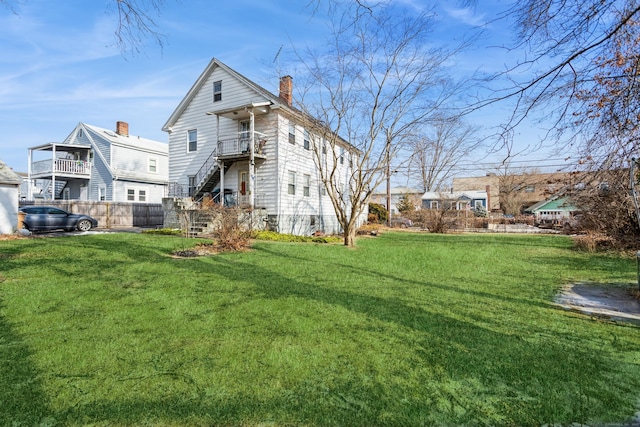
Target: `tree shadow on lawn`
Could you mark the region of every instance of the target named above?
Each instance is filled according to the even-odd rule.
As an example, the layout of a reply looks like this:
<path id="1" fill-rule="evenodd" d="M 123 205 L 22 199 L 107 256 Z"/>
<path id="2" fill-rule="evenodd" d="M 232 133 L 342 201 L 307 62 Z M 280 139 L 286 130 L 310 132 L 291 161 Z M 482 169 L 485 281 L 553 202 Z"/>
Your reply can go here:
<path id="1" fill-rule="evenodd" d="M 266 398 L 250 389 L 230 396 L 212 384 L 197 384 L 197 390 L 187 396 L 177 394 L 167 398 L 151 398 L 102 400 L 68 408 L 54 414 L 47 413 L 45 399 L 36 385 L 32 394 L 19 395 L 18 407 L 35 407 L 34 416 L 26 421 L 48 417 L 74 424 L 96 423 L 200 425 L 204 422 L 212 424 L 253 425 L 260 423 L 326 425 L 538 425 L 546 423 L 586 422 L 597 416 L 620 418 L 633 413 L 634 399 L 622 399 L 640 387 L 639 377 L 622 377 L 634 368 L 627 362 L 613 359 L 606 350 L 598 352 L 575 345 L 575 341 L 554 335 L 543 336 L 538 325 L 512 333 L 481 325 L 471 316 L 466 320 L 432 312 L 396 297 L 380 297 L 322 286 L 322 277 L 311 276 L 293 279 L 235 256 L 218 256 L 175 263 L 176 269 L 187 269 L 192 274 L 215 274 L 229 281 L 252 284 L 264 301 L 287 299 L 297 299 L 325 304 L 363 316 L 372 322 L 353 324 L 349 332 L 335 330 L 340 339 L 353 339 L 364 350 L 373 351 L 367 340 L 379 340 L 374 330 L 390 325 L 394 328 L 382 332 L 401 331 L 395 338 L 407 351 L 402 361 L 412 367 L 405 371 L 379 371 L 373 362 L 364 369 L 356 366 L 362 355 L 328 355 L 325 365 L 292 383 L 276 397 Z M 500 296 L 479 292 L 476 296 L 552 309 L 529 300 Z M 378 273 L 342 264 L 335 267 L 375 277 Z M 407 282 L 421 286 L 456 290 L 444 284 Z M 408 281 L 387 274 L 388 281 Z M 279 314 L 273 311 L 274 329 Z M 618 381 L 618 387 L 603 386 Z M 33 373 L 26 364 L 27 378 Z M 311 261 L 299 256 L 300 263 Z M 391 341 L 380 345 L 396 346 Z M 621 398 L 620 389 L 627 391 Z"/>
<path id="2" fill-rule="evenodd" d="M 407 377 L 414 375 L 421 377 L 419 389 L 399 385 L 397 394 L 385 394 L 385 384 L 395 379 L 381 378 L 376 386 L 367 388 L 363 372 L 351 372 L 353 380 L 346 389 L 329 391 L 355 397 L 369 405 L 364 424 L 381 424 L 383 415 L 388 410 L 404 412 L 395 400 L 400 396 L 414 396 L 403 403 L 410 408 L 411 423 L 436 421 L 448 424 L 493 424 L 539 425 L 545 423 L 585 422 L 598 415 L 623 414 L 631 415 L 636 401 L 633 397 L 623 402 L 616 387 L 603 387 L 613 381 L 627 382 L 619 387 L 631 390 L 640 386 L 640 377 L 621 378 L 621 372 L 633 372 L 633 366 L 619 360 L 612 360 L 606 351 L 597 352 L 555 335 L 544 336 L 536 324 L 518 334 L 502 332 L 467 321 L 435 313 L 410 305 L 398 298 L 383 298 L 319 286 L 319 279 L 310 276 L 307 280 L 292 280 L 268 269 L 229 258 L 217 258 L 218 273 L 230 279 L 253 283 L 266 299 L 296 298 L 328 304 L 365 316 L 373 321 L 396 325 L 409 332 L 415 341 L 410 345 L 415 351 L 406 358 L 416 358 L 415 372 L 406 372 Z M 348 419 L 348 414 L 342 409 L 330 406 L 320 406 L 319 411 L 336 411 Z M 367 326 L 354 325 L 363 331 L 354 331 L 367 333 Z M 313 400 L 306 405 L 316 406 Z"/>
<path id="3" fill-rule="evenodd" d="M 34 268 L 42 272 L 52 271 L 60 275 L 69 277 L 76 276 L 80 269 L 85 277 L 95 276 L 100 277 L 121 267 L 126 268 L 142 259 L 146 261 L 166 259 L 166 250 L 160 247 L 151 246 L 145 241 L 138 243 L 139 235 L 119 234 L 117 236 L 105 235 L 96 235 L 65 237 L 33 238 L 27 239 L 20 245 L 13 245 L 9 248 L 1 248 L 0 255 L 0 264 L 7 275 L 14 270 L 18 271 L 25 268 Z M 75 253 L 79 247 L 84 251 L 86 260 L 91 260 L 91 263 L 79 263 Z M 21 254 L 37 254 L 37 256 L 22 257 Z M 67 252 L 66 248 L 75 248 Z"/>
<path id="4" fill-rule="evenodd" d="M 553 236 L 547 235 L 523 234 L 522 235 L 493 233 L 479 234 L 475 233 L 461 234 L 452 233 L 450 234 L 393 232 L 393 239 L 384 243 L 396 246 L 402 246 L 410 242 L 420 242 L 422 245 L 425 242 L 449 245 L 459 245 L 465 243 L 471 243 L 475 246 L 495 246 L 493 245 L 508 246 L 540 247 L 559 248 L 564 248 L 571 247 L 572 244 L 568 236 L 562 235 L 557 235 Z M 386 232 L 376 238 L 384 241 Z"/>
<path id="5" fill-rule="evenodd" d="M 393 282 L 414 286 L 432 288 L 467 296 L 469 295 L 520 304 L 527 306 L 545 308 L 549 308 L 554 305 L 549 302 L 545 302 L 537 300 L 504 295 L 504 294 L 486 292 L 468 287 L 458 287 L 430 281 L 418 281 L 411 279 L 378 271 L 370 270 L 353 265 L 336 262 L 331 266 L 352 272 L 359 276 L 369 277 L 373 280 L 387 279 Z M 262 247 L 254 249 L 258 252 L 268 253 L 270 256 L 283 258 L 283 262 L 289 262 L 292 258 L 304 263 L 316 262 L 313 259 L 296 256 L 284 256 L 282 253 Z M 490 279 L 487 279 L 487 283 L 491 283 Z"/>
<path id="6" fill-rule="evenodd" d="M 46 425 L 52 418 L 52 414 L 47 408 L 47 399 L 41 388 L 38 371 L 31 363 L 32 352 L 24 342 L 14 328 L 4 317 L 0 315 L 0 425 L 4 426 L 19 425 L 31 426 L 40 425 Z M 4 306 L 0 302 L 0 312 Z"/>

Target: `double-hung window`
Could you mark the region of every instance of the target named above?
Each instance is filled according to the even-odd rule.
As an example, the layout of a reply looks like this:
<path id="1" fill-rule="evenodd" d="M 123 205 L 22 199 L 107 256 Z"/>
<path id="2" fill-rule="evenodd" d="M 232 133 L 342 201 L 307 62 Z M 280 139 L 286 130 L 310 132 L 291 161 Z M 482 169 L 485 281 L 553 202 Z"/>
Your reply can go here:
<path id="1" fill-rule="evenodd" d="M 291 195 L 295 195 L 296 189 L 296 173 L 293 171 L 289 171 L 288 174 L 288 194 Z"/>
<path id="2" fill-rule="evenodd" d="M 215 81 L 213 84 L 213 102 L 218 102 L 222 100 L 222 82 L 221 80 L 219 81 Z"/>
<path id="3" fill-rule="evenodd" d="M 187 146 L 187 151 L 189 152 L 193 152 L 197 151 L 197 131 L 198 130 L 194 129 L 188 131 Z"/>
<path id="4" fill-rule="evenodd" d="M 289 143 L 294 144 L 295 144 L 296 134 L 295 136 L 296 130 L 295 125 L 294 123 L 290 123 L 289 126 L 289 132 L 288 137 Z"/>
<path id="5" fill-rule="evenodd" d="M 303 196 L 308 197 L 310 196 L 310 189 L 311 179 L 310 175 L 306 174 L 304 175 L 303 176 Z"/>
<path id="6" fill-rule="evenodd" d="M 303 145 L 304 149 L 309 150 L 310 150 L 310 139 L 309 132 L 306 128 L 304 131 L 304 136 Z"/>

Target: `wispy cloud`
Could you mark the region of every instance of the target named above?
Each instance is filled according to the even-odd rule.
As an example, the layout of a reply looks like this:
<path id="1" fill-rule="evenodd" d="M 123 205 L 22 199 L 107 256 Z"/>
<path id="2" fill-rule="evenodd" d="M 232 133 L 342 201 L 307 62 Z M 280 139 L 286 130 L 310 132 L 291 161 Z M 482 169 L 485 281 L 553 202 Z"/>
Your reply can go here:
<path id="1" fill-rule="evenodd" d="M 486 25 L 486 16 L 483 14 L 477 14 L 473 8 L 450 8 L 446 7 L 443 9 L 448 16 L 466 25 L 477 27 Z"/>

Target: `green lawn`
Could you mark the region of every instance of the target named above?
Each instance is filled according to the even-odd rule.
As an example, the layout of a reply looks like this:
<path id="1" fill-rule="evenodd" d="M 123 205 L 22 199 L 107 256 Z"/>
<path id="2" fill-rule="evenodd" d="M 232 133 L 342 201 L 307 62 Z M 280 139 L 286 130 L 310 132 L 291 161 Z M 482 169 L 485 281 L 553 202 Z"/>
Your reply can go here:
<path id="1" fill-rule="evenodd" d="M 197 242 L 179 237 L 122 233 L 0 242 L 0 426 L 118 426 L 303 425 L 314 426 L 463 425 L 520 426 L 578 422 L 623 422 L 640 409 L 640 327 L 599 321 L 554 307 L 553 296 L 562 285 L 575 281 L 634 283 L 636 277 L 635 259 L 574 252 L 569 238 L 558 236 L 450 235 L 394 233 L 359 240 L 357 248 L 305 243 L 256 242 L 251 252 L 184 259 L 171 258 L 172 251 Z"/>

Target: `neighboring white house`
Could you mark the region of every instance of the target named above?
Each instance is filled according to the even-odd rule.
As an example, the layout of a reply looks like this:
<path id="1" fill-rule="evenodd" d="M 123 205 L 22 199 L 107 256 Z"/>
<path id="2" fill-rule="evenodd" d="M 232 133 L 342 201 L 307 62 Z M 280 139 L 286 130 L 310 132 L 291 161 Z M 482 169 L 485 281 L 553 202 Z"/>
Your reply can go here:
<path id="1" fill-rule="evenodd" d="M 322 144 L 323 153 L 327 148 L 323 141 L 303 126 L 311 119 L 292 106 L 292 77 L 281 77 L 279 97 L 271 93 L 214 58 L 199 77 L 162 128 L 169 133 L 169 165 L 170 197 L 189 196 L 196 200 L 211 194 L 217 202 L 224 199 L 226 203 L 253 209 L 258 215 L 262 215 L 269 228 L 279 232 L 306 235 L 318 231 L 326 233 L 342 232 L 330 199 L 318 173 L 313 151 L 316 144 Z M 347 189 L 347 176 L 357 162 L 358 150 L 345 142 L 337 147 L 340 173 Z M 358 225 L 367 220 L 365 211 Z"/>
<path id="2" fill-rule="evenodd" d="M 29 169 L 28 173 L 29 189 L 28 199 L 41 198 L 52 200 L 73 200 L 160 203 L 166 194 L 168 183 L 168 146 L 164 143 L 130 135 L 128 131 L 128 123 L 117 121 L 115 132 L 80 122 L 62 143 L 49 143 L 29 148 Z M 46 158 L 36 160 L 33 155 Z"/>
<path id="3" fill-rule="evenodd" d="M 19 200 L 19 188 L 22 181 L 21 177 L 10 168 L 6 164 L 0 160 L 0 234 L 9 234 L 13 232 L 17 229 Z"/>

